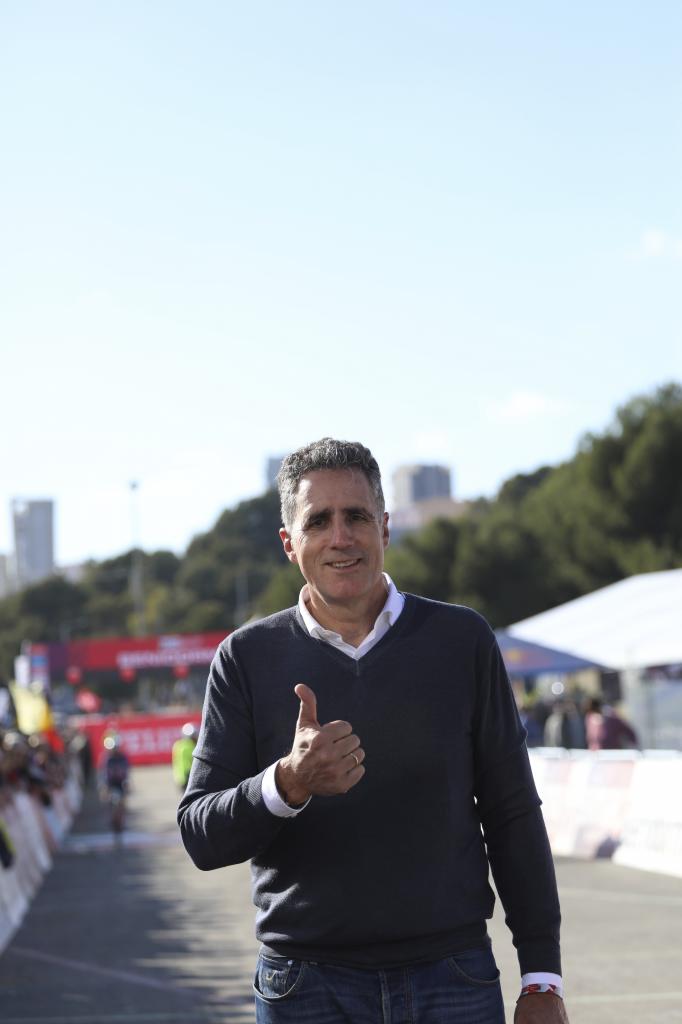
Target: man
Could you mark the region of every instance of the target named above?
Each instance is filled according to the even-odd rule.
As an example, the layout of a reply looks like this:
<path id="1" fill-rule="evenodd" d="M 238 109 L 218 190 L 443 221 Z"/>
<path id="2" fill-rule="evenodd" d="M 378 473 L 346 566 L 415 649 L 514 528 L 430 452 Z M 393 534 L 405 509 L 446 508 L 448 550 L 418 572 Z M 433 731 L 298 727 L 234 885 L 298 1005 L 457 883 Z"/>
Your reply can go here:
<path id="1" fill-rule="evenodd" d="M 517 711 L 494 635 L 475 611 L 400 593 L 381 569 L 389 534 L 378 464 L 363 445 L 324 438 L 286 457 L 279 475 L 284 551 L 306 580 L 297 606 L 235 631 L 219 647 L 210 672 L 200 736 L 179 818 L 186 849 L 204 871 L 251 858 L 261 951 L 254 984 L 258 1024 L 385 1024 L 502 1024 L 504 1017 L 499 977 L 485 928 L 495 902 L 488 881 L 489 861 L 518 951 L 524 991 L 517 1004 L 515 1024 L 567 1024 L 561 993 L 558 902 L 552 862 Z"/>

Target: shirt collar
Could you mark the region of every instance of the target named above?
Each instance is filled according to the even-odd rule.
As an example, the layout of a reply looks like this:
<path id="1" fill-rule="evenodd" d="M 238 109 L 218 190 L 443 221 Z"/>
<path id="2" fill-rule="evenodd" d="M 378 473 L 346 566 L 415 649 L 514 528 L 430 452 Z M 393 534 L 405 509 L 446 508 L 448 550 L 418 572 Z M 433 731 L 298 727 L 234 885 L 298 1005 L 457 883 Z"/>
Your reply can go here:
<path id="1" fill-rule="evenodd" d="M 388 629 L 394 624 L 402 611 L 405 601 L 404 597 L 397 589 L 394 583 L 388 574 L 384 572 L 382 574 L 387 590 L 386 600 L 374 624 L 374 629 L 380 621 L 385 620 Z M 323 634 L 331 634 L 338 636 L 334 631 L 328 630 L 321 626 L 311 613 L 306 603 L 308 595 L 308 587 L 306 583 L 302 588 L 299 595 L 298 606 L 301 616 L 310 635 L 314 637 L 318 637 Z"/>

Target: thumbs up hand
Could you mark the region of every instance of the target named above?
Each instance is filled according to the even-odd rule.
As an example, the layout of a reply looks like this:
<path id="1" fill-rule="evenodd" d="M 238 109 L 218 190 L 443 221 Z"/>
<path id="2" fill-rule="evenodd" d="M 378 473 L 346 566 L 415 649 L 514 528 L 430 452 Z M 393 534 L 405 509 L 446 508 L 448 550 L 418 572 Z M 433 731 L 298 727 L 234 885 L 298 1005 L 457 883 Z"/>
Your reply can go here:
<path id="1" fill-rule="evenodd" d="M 318 730 L 321 728 L 317 719 L 317 702 L 315 694 L 307 685 L 300 683 L 293 690 L 299 698 L 300 702 L 299 714 L 297 726 L 297 730 L 301 728 L 310 727 Z"/>
<path id="2" fill-rule="evenodd" d="M 306 684 L 298 683 L 294 691 L 300 701 L 299 713 L 291 753 L 278 762 L 275 777 L 278 789 L 287 803 L 293 806 L 303 804 L 312 795 L 334 795 L 346 793 L 361 779 L 365 772 L 363 763 L 365 755 L 360 746 L 360 740 L 353 732 L 352 727 L 348 722 L 336 721 L 321 725 L 317 718 L 317 703 L 315 694 Z"/>

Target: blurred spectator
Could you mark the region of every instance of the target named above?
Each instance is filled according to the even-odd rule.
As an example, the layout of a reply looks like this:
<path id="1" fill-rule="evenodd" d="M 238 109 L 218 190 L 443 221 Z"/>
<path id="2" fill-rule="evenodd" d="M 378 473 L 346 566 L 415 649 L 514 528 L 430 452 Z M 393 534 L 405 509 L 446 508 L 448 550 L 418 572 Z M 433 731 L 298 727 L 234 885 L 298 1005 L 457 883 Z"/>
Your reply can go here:
<path id="1" fill-rule="evenodd" d="M 16 713 L 9 687 L 4 679 L 0 677 L 0 727 L 7 729 L 16 726 Z"/>
<path id="2" fill-rule="evenodd" d="M 192 764 L 192 758 L 198 737 L 198 729 L 193 723 L 187 722 L 182 728 L 182 736 L 175 741 L 172 750 L 172 768 L 174 780 L 180 791 L 184 793 L 187 785 Z"/>
<path id="3" fill-rule="evenodd" d="M 602 703 L 599 698 L 593 698 L 588 701 L 586 709 L 585 722 L 587 745 L 590 750 L 623 749 L 639 748 L 638 738 L 633 728 L 622 718 L 618 714 L 613 707 Z"/>
<path id="4" fill-rule="evenodd" d="M 77 728 L 69 728 L 66 735 L 67 748 L 69 752 L 77 757 L 80 763 L 84 787 L 88 787 L 93 777 L 94 766 L 91 742 L 88 736 L 84 731 Z"/>
<path id="5" fill-rule="evenodd" d="M 51 760 L 51 750 L 39 735 L 25 736 L 17 730 L 5 731 L 2 741 L 2 759 L 0 763 L 0 772 L 4 784 L 12 790 L 27 792 L 44 806 L 50 806 L 52 802 L 52 788 L 62 785 L 63 779 L 62 769 Z"/>
<path id="6" fill-rule="evenodd" d="M 527 744 L 528 748 L 535 747 L 543 746 L 543 728 L 544 716 L 542 707 L 536 702 L 526 700 L 519 709 L 520 718 L 527 735 Z"/>
<path id="7" fill-rule="evenodd" d="M 8 830 L 0 818 L 0 865 L 5 869 L 10 868 L 14 863 L 15 857 L 14 848 Z"/>
<path id="8" fill-rule="evenodd" d="M 569 699 L 563 699 L 556 702 L 545 723 L 544 732 L 544 745 L 550 747 L 563 747 L 567 749 L 586 749 L 586 735 L 584 721 L 575 703 Z"/>

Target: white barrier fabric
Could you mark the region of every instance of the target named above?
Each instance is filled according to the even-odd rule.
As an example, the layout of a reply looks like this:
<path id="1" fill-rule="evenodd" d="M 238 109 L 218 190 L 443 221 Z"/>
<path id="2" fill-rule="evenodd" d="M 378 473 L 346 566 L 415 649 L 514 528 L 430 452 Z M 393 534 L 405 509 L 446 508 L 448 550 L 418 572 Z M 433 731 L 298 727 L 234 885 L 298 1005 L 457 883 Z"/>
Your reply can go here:
<path id="1" fill-rule="evenodd" d="M 606 857 L 625 865 L 682 876 L 682 803 L 677 795 L 682 791 L 682 755 L 675 751 L 665 752 L 609 751 L 598 752 L 557 750 L 540 748 L 529 751 L 534 778 L 543 804 L 543 812 L 552 850 L 557 855 L 591 858 Z"/>
<path id="2" fill-rule="evenodd" d="M 37 802 L 26 793 L 17 793 L 14 797 L 14 802 L 17 808 L 25 838 L 26 844 L 31 849 L 31 854 L 38 864 L 40 878 L 51 867 L 52 859 L 40 822 L 43 813 Z"/>
<path id="3" fill-rule="evenodd" d="M 64 787 L 64 795 L 72 820 L 80 809 L 83 797 L 82 777 L 79 762 L 75 761 L 75 771 L 68 778 Z"/>
<path id="4" fill-rule="evenodd" d="M 0 807 L 0 817 L 7 831 L 14 854 L 13 864 L 7 868 L 0 866 L 0 954 L 6 946 L 19 926 L 39 885 L 52 863 L 52 852 L 56 847 L 58 840 L 70 826 L 82 798 L 79 772 L 75 780 L 69 779 L 68 789 L 53 791 L 53 806 L 47 809 L 25 792 L 15 793 L 10 800 Z"/>
<path id="5" fill-rule="evenodd" d="M 568 855 L 572 852 L 574 829 L 574 814 L 567 804 L 567 799 L 572 763 L 567 757 L 540 756 L 533 753 L 530 758 L 537 789 L 543 804 L 542 809 L 553 853 Z"/>
<path id="6" fill-rule="evenodd" d="M 15 858 L 14 865 L 19 883 L 26 896 L 30 899 L 42 878 L 43 873 L 38 859 L 38 855 L 31 844 L 31 835 L 22 817 L 22 803 L 15 795 L 7 806 L 3 808 L 3 818 L 8 828 L 15 852 Z"/>
<path id="7" fill-rule="evenodd" d="M 682 756 L 674 760 L 643 760 L 636 765 L 631 790 L 629 807 L 623 828 L 622 841 L 614 855 L 614 861 L 620 864 L 682 877 Z"/>
<path id="8" fill-rule="evenodd" d="M 29 898 L 24 891 L 17 875 L 16 867 L 1 869 L 0 880 L 0 951 L 22 919 L 29 903 Z"/>
<path id="9" fill-rule="evenodd" d="M 635 763 L 632 759 L 605 759 L 586 757 L 576 760 L 572 769 L 571 792 L 575 824 L 574 855 L 587 858 L 610 857 L 620 842 L 630 795 L 630 786 Z"/>

